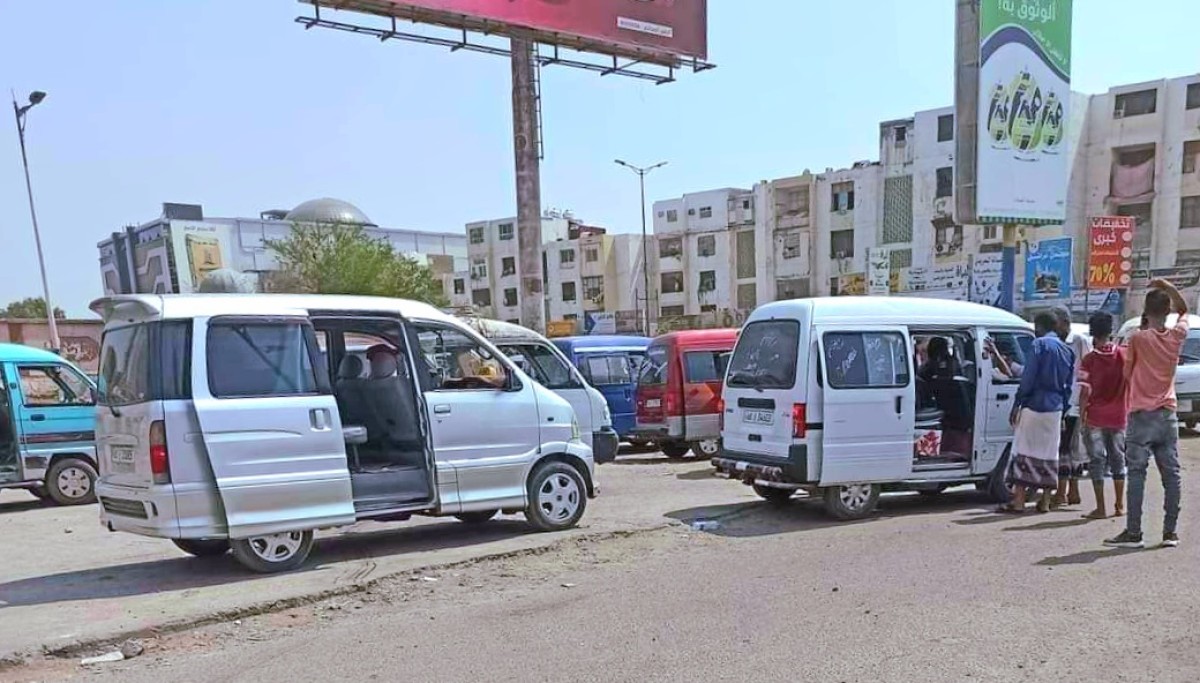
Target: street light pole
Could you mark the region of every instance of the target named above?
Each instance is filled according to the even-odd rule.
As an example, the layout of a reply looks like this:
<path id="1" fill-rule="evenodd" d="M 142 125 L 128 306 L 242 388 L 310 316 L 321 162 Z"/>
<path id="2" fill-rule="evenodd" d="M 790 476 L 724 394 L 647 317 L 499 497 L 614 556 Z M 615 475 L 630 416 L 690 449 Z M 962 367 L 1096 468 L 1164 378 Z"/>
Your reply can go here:
<path id="1" fill-rule="evenodd" d="M 54 353 L 59 353 L 61 346 L 54 309 L 49 289 L 46 269 L 32 189 L 25 142 L 26 113 L 44 99 L 46 95 L 43 91 L 35 91 L 29 94 L 29 104 L 19 107 L 13 95 L 13 109 L 17 125 L 29 205 L 43 289 L 43 296 L 46 307 L 51 346 Z"/>
<path id="2" fill-rule="evenodd" d="M 644 325 L 643 334 L 649 337 L 651 320 L 650 311 L 650 280 L 648 266 L 647 226 L 646 213 L 645 176 L 654 169 L 664 166 L 669 162 L 663 161 L 648 167 L 637 167 L 617 158 L 614 162 L 629 169 L 638 175 L 641 199 L 641 216 L 644 286 Z"/>

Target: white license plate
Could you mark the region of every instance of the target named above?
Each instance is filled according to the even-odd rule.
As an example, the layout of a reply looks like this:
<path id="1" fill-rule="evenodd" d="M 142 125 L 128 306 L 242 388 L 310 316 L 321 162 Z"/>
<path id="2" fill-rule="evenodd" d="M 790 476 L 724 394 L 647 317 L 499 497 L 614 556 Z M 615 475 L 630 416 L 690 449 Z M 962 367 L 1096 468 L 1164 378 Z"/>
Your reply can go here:
<path id="1" fill-rule="evenodd" d="M 661 406 L 661 399 L 647 399 L 644 405 L 648 408 L 657 408 Z"/>
<path id="2" fill-rule="evenodd" d="M 134 451 L 133 447 L 123 446 L 110 447 L 110 463 L 114 472 L 121 473 L 129 473 L 133 472 L 135 468 L 134 461 Z"/>
<path id="3" fill-rule="evenodd" d="M 774 421 L 774 412 L 763 410 L 743 410 L 742 419 L 744 423 L 759 425 L 773 425 Z"/>

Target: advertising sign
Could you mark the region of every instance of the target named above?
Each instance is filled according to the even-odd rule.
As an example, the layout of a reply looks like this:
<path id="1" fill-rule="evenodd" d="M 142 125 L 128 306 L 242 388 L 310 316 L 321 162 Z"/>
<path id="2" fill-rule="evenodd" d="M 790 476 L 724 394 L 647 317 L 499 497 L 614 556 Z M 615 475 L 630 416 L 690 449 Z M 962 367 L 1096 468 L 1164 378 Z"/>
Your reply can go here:
<path id="1" fill-rule="evenodd" d="M 1028 245 L 1025 267 L 1024 297 L 1026 301 L 1067 297 L 1071 291 L 1071 276 L 1073 239 L 1068 237 L 1045 240 Z"/>
<path id="2" fill-rule="evenodd" d="M 999 307 L 1001 292 L 1002 255 L 998 253 L 973 255 L 971 263 L 971 279 L 969 300 L 975 303 Z"/>
<path id="3" fill-rule="evenodd" d="M 395 16 L 422 22 L 481 30 L 500 35 L 509 34 L 504 25 L 551 34 L 537 37 L 543 41 L 574 46 L 572 38 L 585 41 L 593 51 L 608 52 L 607 45 L 630 50 L 645 50 L 700 59 L 707 59 L 707 0 L 306 0 L 321 6 Z"/>
<path id="4" fill-rule="evenodd" d="M 199 293 L 201 285 L 211 272 L 232 267 L 232 254 L 230 248 L 230 234 L 226 225 L 189 221 L 170 221 L 171 246 L 174 259 L 175 274 L 178 284 L 178 293 Z"/>
<path id="5" fill-rule="evenodd" d="M 585 315 L 584 328 L 586 334 L 593 335 L 607 335 L 616 334 L 617 328 L 617 317 L 615 313 L 605 312 L 587 312 Z"/>
<path id="6" fill-rule="evenodd" d="M 890 250 L 885 248 L 868 248 L 867 294 L 873 296 L 887 296 L 890 292 Z"/>
<path id="7" fill-rule="evenodd" d="M 1132 280 L 1132 246 L 1134 234 L 1134 217 L 1106 216 L 1090 218 L 1090 241 L 1087 288 L 1099 288 L 1130 287 Z"/>
<path id="8" fill-rule="evenodd" d="M 980 60 L 978 88 L 976 210 L 978 223 L 1041 224 L 1065 221 L 1068 177 L 1068 156 L 1064 140 L 1067 130 L 1070 96 L 1072 0 L 982 0 L 980 7 Z"/>

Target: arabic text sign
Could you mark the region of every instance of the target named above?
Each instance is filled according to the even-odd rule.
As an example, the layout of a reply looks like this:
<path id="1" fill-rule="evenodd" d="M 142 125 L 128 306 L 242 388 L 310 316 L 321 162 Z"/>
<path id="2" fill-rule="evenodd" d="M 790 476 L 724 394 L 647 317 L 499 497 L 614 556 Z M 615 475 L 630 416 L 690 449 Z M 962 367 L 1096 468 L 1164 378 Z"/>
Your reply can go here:
<path id="1" fill-rule="evenodd" d="M 1132 279 L 1132 249 L 1134 225 L 1134 217 L 1112 217 L 1106 216 L 1090 218 L 1090 249 L 1087 288 L 1129 287 Z"/>
<path id="2" fill-rule="evenodd" d="M 1072 237 L 1044 240 L 1028 245 L 1025 267 L 1024 298 L 1028 301 L 1033 300 L 1066 297 L 1071 290 Z"/>
<path id="3" fill-rule="evenodd" d="M 989 254 L 980 254 L 973 256 L 971 264 L 971 275 L 970 298 L 971 302 L 992 306 L 999 306 L 1002 275 L 1002 265 L 1003 259 L 1001 254 L 991 253 Z"/>
<path id="4" fill-rule="evenodd" d="M 887 296 L 890 292 L 890 250 L 883 248 L 873 248 L 868 250 L 868 294 L 872 296 Z"/>

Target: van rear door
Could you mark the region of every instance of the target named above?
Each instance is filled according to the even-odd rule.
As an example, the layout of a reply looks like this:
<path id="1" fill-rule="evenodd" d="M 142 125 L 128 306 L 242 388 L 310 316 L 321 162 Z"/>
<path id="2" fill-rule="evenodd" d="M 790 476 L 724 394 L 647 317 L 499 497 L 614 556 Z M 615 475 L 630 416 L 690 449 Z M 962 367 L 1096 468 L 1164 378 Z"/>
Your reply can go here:
<path id="1" fill-rule="evenodd" d="M 209 459 L 225 509 L 230 538 L 240 538 L 353 523 L 355 519 L 352 490 L 339 414 L 311 324 L 303 311 L 282 311 L 276 316 L 225 316 L 196 319 L 193 335 L 197 343 L 192 366 L 194 403 Z"/>
<path id="2" fill-rule="evenodd" d="M 805 375 L 799 371 L 800 341 L 800 324 L 797 320 L 775 319 L 752 322 L 743 329 L 730 359 L 724 389 L 725 411 L 722 435 L 724 447 L 728 450 L 785 457 L 797 434 L 793 416 L 795 410 L 801 419 L 805 417 L 804 402 L 803 392 L 795 390 L 798 383 L 802 385 Z"/>
<path id="3" fill-rule="evenodd" d="M 821 485 L 899 481 L 911 476 L 915 422 L 915 390 L 908 332 L 903 326 L 872 326 L 866 327 L 818 327 L 824 394 L 823 411 L 824 419 Z"/>

